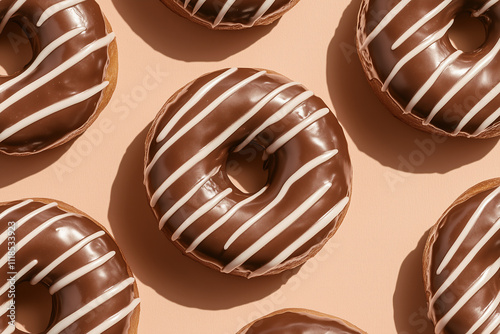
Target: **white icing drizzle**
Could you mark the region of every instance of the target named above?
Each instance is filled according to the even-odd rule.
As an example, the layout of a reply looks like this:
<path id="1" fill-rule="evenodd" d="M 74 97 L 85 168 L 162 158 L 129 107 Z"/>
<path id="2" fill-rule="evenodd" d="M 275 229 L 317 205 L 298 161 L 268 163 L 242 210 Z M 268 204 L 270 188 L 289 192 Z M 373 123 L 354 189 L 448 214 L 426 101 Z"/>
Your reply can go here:
<path id="1" fill-rule="evenodd" d="M 449 101 L 453 97 L 481 71 L 493 60 L 500 50 L 500 38 L 496 43 L 492 50 L 472 67 L 463 77 L 458 80 L 448 92 L 441 98 L 432 110 L 428 117 L 423 123 L 426 125 L 430 123 L 434 117 Z"/>
<path id="2" fill-rule="evenodd" d="M 96 269 L 104 264 L 116 255 L 116 251 L 112 251 L 108 253 L 91 262 L 68 274 L 53 284 L 49 289 L 49 293 L 52 295 L 54 294 L 69 284 L 82 277 L 92 271 Z"/>
<path id="3" fill-rule="evenodd" d="M 263 17 L 264 15 L 275 2 L 275 0 L 265 0 L 256 12 L 250 19 L 249 23 L 244 25 L 247 27 L 250 27 L 254 25 L 256 21 Z M 217 16 L 212 24 L 212 28 L 218 26 L 224 18 L 227 13 L 237 0 L 227 0 L 224 4 L 217 15 Z M 192 12 L 189 14 L 193 17 L 207 0 L 198 0 L 195 5 Z M 183 6 L 185 10 L 191 1 L 192 0 L 185 0 Z"/>
<path id="4" fill-rule="evenodd" d="M 482 334 L 490 334 L 500 326 L 500 316 L 496 316 L 494 320 L 487 326 Z"/>
<path id="5" fill-rule="evenodd" d="M 206 1 L 207 0 L 198 0 L 194 8 L 193 9 L 193 13 L 192 11 L 191 16 L 195 15 L 201 7 Z"/>
<path id="6" fill-rule="evenodd" d="M 219 172 L 219 167 L 217 167 L 201 180 L 172 206 L 161 218 L 159 224 L 159 229 L 162 230 L 164 226 L 167 221 L 171 216 L 191 199 L 197 191 L 201 189 L 206 183 L 211 178 Z"/>
<path id="7" fill-rule="evenodd" d="M 252 109 L 253 113 L 255 113 L 255 114 L 259 111 L 272 100 L 282 92 L 287 89 L 294 86 L 300 85 L 299 83 L 295 82 L 291 82 L 289 83 L 288 83 L 278 87 L 269 93 L 256 104 Z M 238 152 L 246 146 L 250 141 L 244 141 L 238 145 L 234 150 L 234 152 Z"/>
<path id="8" fill-rule="evenodd" d="M 167 178 L 151 197 L 150 205 L 154 207 L 159 199 L 168 188 L 172 184 L 179 178 L 186 173 L 186 171 L 193 167 L 200 161 L 206 157 L 230 137 L 230 136 L 259 111 L 257 108 L 253 108 L 246 113 L 214 139 L 210 142 L 191 158 Z"/>
<path id="9" fill-rule="evenodd" d="M 491 90 L 469 111 L 465 115 L 455 129 L 452 134 L 457 135 L 467 124 L 470 120 L 480 112 L 482 108 L 483 108 L 495 98 L 500 94 L 500 82 Z"/>
<path id="10" fill-rule="evenodd" d="M 220 218 L 206 230 L 197 237 L 186 250 L 187 253 L 191 252 L 212 233 L 224 224 L 237 212 L 244 206 L 250 203 L 255 199 L 265 192 L 268 188 L 268 185 L 251 196 L 233 206 L 233 207 Z"/>
<path id="11" fill-rule="evenodd" d="M 182 233 L 198 219 L 207 213 L 211 210 L 228 195 L 232 192 L 232 188 L 227 188 L 222 192 L 212 198 L 200 207 L 192 214 L 186 219 L 182 223 L 174 232 L 172 236 L 172 242 L 178 239 Z"/>
<path id="12" fill-rule="evenodd" d="M 405 109 L 404 113 L 410 113 L 416 105 L 435 83 L 439 77 L 451 63 L 452 63 L 463 53 L 461 50 L 457 50 L 443 61 L 429 78 L 422 86 L 413 97 L 410 101 Z"/>
<path id="13" fill-rule="evenodd" d="M 65 218 L 78 215 L 71 213 L 66 213 L 54 217 L 48 220 L 36 228 L 28 234 L 23 238 L 17 242 L 16 247 L 16 253 L 37 236 L 44 230 L 54 223 L 59 221 Z M 0 268 L 7 264 L 8 258 L 8 254 L 5 254 L 0 260 Z"/>
<path id="14" fill-rule="evenodd" d="M 64 0 L 66 1 L 61 1 L 49 7 L 43 12 L 38 21 L 36 25 L 39 27 L 47 20 L 55 14 L 59 12 L 74 6 L 85 1 L 86 0 Z"/>
<path id="15" fill-rule="evenodd" d="M 250 274 L 250 278 L 255 276 L 262 275 L 284 262 L 287 259 L 297 250 L 310 240 L 318 233 L 325 228 L 342 212 L 349 202 L 349 197 L 345 197 L 340 201 L 303 234 L 289 245 L 273 259 L 263 266 Z"/>
<path id="16" fill-rule="evenodd" d="M 20 208 L 21 208 L 34 201 L 31 199 L 29 199 L 8 208 L 1 213 L 0 214 L 0 220 L 6 217 L 6 216 Z"/>
<path id="17" fill-rule="evenodd" d="M 430 302 L 430 310 L 437 300 L 453 283 L 461 273 L 462 273 L 488 241 L 500 230 L 500 223 L 496 222 L 490 229 L 472 249 L 464 258 L 460 263 L 446 279 L 436 292 L 432 298 Z"/>
<path id="18" fill-rule="evenodd" d="M 48 265 L 35 276 L 30 282 L 31 286 L 37 284 L 42 280 L 54 269 L 68 258 L 76 253 L 92 241 L 106 234 L 104 231 L 99 231 L 83 239 L 69 249 Z"/>
<path id="19" fill-rule="evenodd" d="M 443 259 L 439 265 L 436 274 L 440 275 L 445 268 L 449 263 L 465 240 L 467 236 L 475 225 L 486 207 L 496 196 L 500 194 L 500 187 L 498 187 L 487 196 L 480 204 L 467 223 L 464 227 L 455 241 L 449 249 L 443 258 Z"/>
<path id="20" fill-rule="evenodd" d="M 6 139 L 25 128 L 37 122 L 38 121 L 62 110 L 84 101 L 88 99 L 101 91 L 108 86 L 109 82 L 105 80 L 104 82 L 83 92 L 79 93 L 40 110 L 34 113 L 14 124 L 0 133 L 0 142 Z"/>
<path id="21" fill-rule="evenodd" d="M 482 132 L 494 123 L 500 116 L 500 108 L 499 108 L 486 119 L 478 128 L 473 134 L 474 137 Z"/>
<path id="22" fill-rule="evenodd" d="M 0 306 L 0 316 L 3 316 L 9 309 L 10 304 L 13 299 L 8 299 L 5 303 Z"/>
<path id="23" fill-rule="evenodd" d="M 448 101 L 454 96 L 468 83 L 485 67 L 490 63 L 499 51 L 500 46 L 498 41 L 494 48 L 465 74 L 437 103 L 423 122 L 427 126 Z M 413 97 L 406 107 L 403 113 L 410 113 L 414 107 L 429 90 L 439 77 L 450 64 L 459 57 L 462 51 L 456 51 L 442 62 L 437 69 Z M 444 0 L 439 5 L 428 12 L 402 34 L 391 46 L 391 50 L 394 50 L 400 46 L 412 36 L 421 28 L 452 3 L 452 0 Z M 410 52 L 396 64 L 383 85 L 382 92 L 387 91 L 390 83 L 403 66 L 417 55 L 439 39 L 445 35 L 446 31 L 440 30 L 440 31 L 430 36 L 422 43 Z M 361 49 L 366 48 L 393 19 L 409 4 L 411 0 L 403 0 L 398 3 L 375 27 L 362 44 Z M 487 118 L 471 136 L 477 136 L 495 122 L 500 116 L 500 108 L 495 113 Z M 481 111 L 481 107 L 478 104 L 475 109 L 471 110 L 460 123 L 458 127 L 451 133 L 456 136 L 460 131 L 475 115 Z M 472 16 L 478 17 L 495 5 L 500 1 L 498 0 L 489 0 L 478 10 L 473 12 Z M 445 29 L 446 30 L 453 24 L 452 20 Z M 491 97 L 492 93 L 487 95 Z"/>
<path id="24" fill-rule="evenodd" d="M 241 81 L 227 90 L 219 96 L 200 112 L 188 122 L 163 144 L 153 158 L 150 164 L 146 169 L 146 175 L 148 174 L 154 165 L 165 151 L 169 148 L 178 140 L 211 113 L 220 105 L 236 92 L 266 73 L 266 71 L 261 71 Z"/>
<path id="25" fill-rule="evenodd" d="M 223 19 L 236 0 L 226 0 L 225 4 L 224 5 L 219 12 L 212 26 L 218 26 Z"/>
<path id="26" fill-rule="evenodd" d="M 240 144 L 236 147 L 235 152 L 237 152 L 248 144 L 260 133 L 266 128 L 276 123 L 282 119 L 290 113 L 295 109 L 301 104 L 314 95 L 313 91 L 306 91 L 301 93 L 289 101 L 285 104 L 281 106 L 281 108 L 265 121 L 256 129 Z"/>
<path id="27" fill-rule="evenodd" d="M 323 108 L 311 115 L 288 131 L 288 132 L 281 136 L 266 149 L 266 154 L 272 154 L 282 147 L 286 143 L 294 137 L 299 133 L 321 118 L 330 113 L 329 108 Z"/>
<path id="28" fill-rule="evenodd" d="M 104 332 L 126 317 L 129 314 L 138 306 L 140 302 L 140 298 L 136 298 L 127 306 L 106 320 L 98 326 L 87 333 L 88 334 L 99 334 Z"/>
<path id="29" fill-rule="evenodd" d="M 27 273 L 37 265 L 38 261 L 37 260 L 33 260 L 25 266 L 20 270 L 19 270 L 15 276 L 15 282 L 16 282 L 20 279 Z M 11 282 L 6 282 L 0 289 L 0 295 L 1 295 L 5 293 L 9 290 L 9 285 L 10 287 Z"/>
<path id="30" fill-rule="evenodd" d="M 56 334 L 61 332 L 70 325 L 85 315 L 98 307 L 115 296 L 126 288 L 134 283 L 135 279 L 131 277 L 110 288 L 105 292 L 101 295 L 88 303 L 79 309 L 60 321 L 47 332 L 47 334 Z"/>
<path id="31" fill-rule="evenodd" d="M 263 235 L 221 270 L 222 272 L 229 273 L 244 263 L 270 242 L 286 230 L 298 219 L 316 204 L 333 185 L 329 182 L 318 189 L 303 202 L 292 212 Z"/>
<path id="32" fill-rule="evenodd" d="M 286 180 L 276 197 L 260 211 L 242 225 L 233 233 L 224 246 L 224 250 L 227 250 L 235 240 L 239 237 L 273 208 L 280 203 L 288 192 L 292 185 L 314 169 L 332 158 L 339 153 L 336 148 L 335 150 L 329 151 L 313 159 L 302 166 Z"/>
<path id="33" fill-rule="evenodd" d="M 500 293 L 498 293 L 496 297 L 492 303 L 486 308 L 481 316 L 469 330 L 466 334 L 472 334 L 480 327 L 484 324 L 486 320 L 490 317 L 500 304 Z"/>
<path id="34" fill-rule="evenodd" d="M 420 53 L 436 42 L 444 36 L 452 25 L 455 20 L 451 20 L 445 27 L 439 30 L 433 34 L 427 37 L 424 41 L 403 57 L 402 57 L 394 67 L 385 81 L 382 88 L 382 92 L 387 91 L 389 85 L 392 80 L 405 64 L 407 63 Z"/>
<path id="35" fill-rule="evenodd" d="M 407 30 L 395 41 L 391 47 L 391 50 L 395 50 L 398 47 L 403 43 L 423 26 L 427 23 L 449 5 L 453 0 L 447 0 L 442 2 L 436 7 L 427 13 L 421 18 L 413 25 Z"/>
<path id="36" fill-rule="evenodd" d="M 0 33 L 4 32 L 3 31 L 3 30 L 10 19 L 20 8 L 26 1 L 27 0 L 18 0 L 16 1 L 15 1 L 6 13 L 2 20 L 0 22 Z"/>
<path id="37" fill-rule="evenodd" d="M 274 4 L 275 0 L 265 0 L 264 2 L 254 15 L 252 17 L 249 22 L 248 26 L 253 26 L 255 23 L 257 21 L 263 17 L 265 13 L 269 10 L 272 5 Z"/>
<path id="38" fill-rule="evenodd" d="M 184 115 L 197 103 L 212 89 L 219 83 L 226 78 L 232 74 L 237 71 L 237 68 L 230 68 L 215 78 L 210 81 L 197 91 L 181 109 L 174 115 L 160 132 L 156 138 L 156 142 L 160 142 L 163 141 L 171 130 Z"/>
<path id="39" fill-rule="evenodd" d="M 47 83 L 79 62 L 94 52 L 104 47 L 106 47 L 113 41 L 115 37 L 114 33 L 111 33 L 106 36 L 89 44 L 81 49 L 81 50 L 45 75 L 30 83 L 0 103 L 0 113 L 10 106 Z"/>
<path id="40" fill-rule="evenodd" d="M 16 229 L 20 228 L 23 225 L 32 218 L 37 215 L 49 209 L 57 206 L 57 202 L 53 202 L 48 204 L 47 204 L 29 213 L 20 219 L 16 222 Z M 0 236 L 0 244 L 7 240 L 8 234 L 8 230 L 5 230 Z M 20 206 L 15 209 L 22 207 L 30 202 L 27 201 L 25 202 L 19 204 L 19 205 Z"/>
<path id="41" fill-rule="evenodd" d="M 25 70 L 22 73 L 1 85 L 0 86 L 0 92 L 5 90 L 20 82 L 22 80 L 37 69 L 40 64 L 55 50 L 62 45 L 86 30 L 82 27 L 80 28 L 76 28 L 67 32 L 56 39 L 45 47 L 39 54 L 30 66 Z"/>
<path id="42" fill-rule="evenodd" d="M 453 317 L 474 295 L 492 278 L 496 275 L 500 268 L 500 258 L 495 261 L 493 265 L 489 266 L 480 276 L 474 283 L 460 298 L 456 303 L 437 323 L 435 327 L 435 333 L 441 333 L 444 328 L 447 324 Z"/>
<path id="43" fill-rule="evenodd" d="M 362 49 L 366 48 L 375 37 L 397 16 L 412 0 L 402 0 L 383 18 L 366 38 L 366 40 L 362 43 L 361 48 Z"/>
<path id="44" fill-rule="evenodd" d="M 472 16 L 477 17 L 481 15 L 494 5 L 498 3 L 499 0 L 491 0 L 485 3 L 480 9 L 472 13 Z"/>
<path id="45" fill-rule="evenodd" d="M 56 324 L 48 333 L 59 333 L 83 316 L 108 300 L 135 282 L 133 277 L 128 279 L 112 287 L 95 299 Z M 85 265 L 63 277 L 52 285 L 49 289 L 49 293 L 53 294 L 69 284 L 102 265 L 111 259 L 117 252 L 112 251 Z M 104 231 L 99 231 L 84 238 L 62 254 L 44 268 L 34 277 L 30 281 L 33 285 L 39 283 L 43 278 L 64 261 L 94 240 L 106 234 Z M 65 213 L 53 217 L 43 222 L 18 241 L 16 247 L 16 253 L 24 247 L 31 241 L 56 222 L 72 216 L 78 217 L 78 215 L 73 213 Z M 104 321 L 98 326 L 88 333 L 94 334 L 101 333 L 114 325 L 124 318 L 138 306 L 140 299 L 136 298 L 127 306 Z M 18 227 L 37 215 L 53 207 L 57 207 L 57 203 L 53 202 L 45 205 L 29 213 L 17 221 Z M 30 199 L 17 204 L 3 211 L 0 215 L 0 219 L 6 218 L 9 214 L 25 206 L 34 201 Z M 38 264 L 38 260 L 33 260 L 17 272 L 15 279 L 17 281 L 27 274 Z M 10 300 L 0 306 L 0 315 L 5 314 L 8 310 Z M 8 289 L 9 281 L 0 288 L 0 294 L 4 294 Z M 0 267 L 4 266 L 8 260 L 8 253 L 0 261 Z M 8 326 L 7 331 L 11 328 L 15 330 L 15 326 Z"/>
<path id="46" fill-rule="evenodd" d="M 16 328 L 17 327 L 13 326 L 9 325 L 3 332 L 2 330 L 2 334 L 11 334 L 15 332 Z"/>

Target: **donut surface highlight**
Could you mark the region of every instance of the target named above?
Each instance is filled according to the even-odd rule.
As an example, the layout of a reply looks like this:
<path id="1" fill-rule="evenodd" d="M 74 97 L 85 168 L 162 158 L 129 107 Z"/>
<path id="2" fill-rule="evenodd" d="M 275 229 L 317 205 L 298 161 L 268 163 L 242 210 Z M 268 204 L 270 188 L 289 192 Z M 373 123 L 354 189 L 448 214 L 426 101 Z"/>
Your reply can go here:
<path id="1" fill-rule="evenodd" d="M 133 334 L 137 333 L 139 310 L 139 301 L 137 287 L 132 274 L 118 247 L 111 236 L 96 222 L 78 210 L 64 203 L 47 199 L 29 199 L 6 203 L 0 203 L 0 223 L 1 227 L 0 242 L 0 263 L 2 283 L 0 289 L 0 332 L 5 333 L 24 333 L 9 323 L 10 305 L 15 300 L 10 285 L 28 281 L 32 284 L 41 284 L 47 287 L 52 297 L 52 312 L 49 325 L 43 334 L 68 333 L 80 333 L 95 334 L 100 333 Z"/>
<path id="2" fill-rule="evenodd" d="M 155 119 L 147 137 L 145 164 L 145 183 L 151 206 L 159 222 L 159 227 L 185 254 L 210 267 L 226 273 L 249 277 L 273 274 L 298 266 L 315 254 L 337 230 L 347 210 L 351 195 L 351 166 L 346 141 L 342 130 L 335 117 L 322 100 L 299 84 L 271 71 L 243 68 L 231 68 L 207 74 L 188 84 L 170 98 Z M 269 171 L 267 185 L 254 193 L 244 193 L 232 184 L 227 175 L 226 163 L 230 152 L 237 152 L 251 159 L 263 159 L 262 166 Z"/>
<path id="3" fill-rule="evenodd" d="M 302 309 L 284 309 L 272 313 L 249 324 L 239 331 L 237 334 L 328 334 L 365 334 L 367 333 L 348 322 L 342 319 L 325 314 L 310 310 Z"/>
<path id="4" fill-rule="evenodd" d="M 33 58 L 20 72 L 7 76 L 0 76 L 0 152 L 13 155 L 28 155 L 58 146 L 80 135 L 95 119 L 108 102 L 116 85 L 117 71 L 117 52 L 115 38 L 97 3 L 93 0 L 0 0 L 0 34 L 8 22 L 15 22 L 26 32 L 33 50 Z"/>
<path id="5" fill-rule="evenodd" d="M 176 13 L 192 21 L 212 29 L 227 30 L 232 30 L 246 28 L 259 25 L 266 25 L 271 23 L 278 19 L 286 12 L 299 2 L 299 0 L 226 0 L 222 1 L 218 0 L 160 0 L 169 8 Z"/>
<path id="6" fill-rule="evenodd" d="M 500 333 L 500 179 L 493 179 L 479 184 L 470 189 L 455 201 L 431 230 L 424 253 L 424 278 L 427 298 L 429 306 L 429 318 L 435 323 L 435 333 L 457 334 L 472 333 Z"/>
<path id="7" fill-rule="evenodd" d="M 500 8 L 499 1 L 405 0 L 398 1 L 380 0 L 363 0 L 358 17 L 357 34 L 357 47 L 362 66 L 372 88 L 381 101 L 395 116 L 418 129 L 442 135 L 481 138 L 495 137 L 500 135 Z M 477 50 L 465 52 L 454 47 L 448 35 L 456 17 L 467 14 L 480 21 L 485 26 L 486 40 Z"/>

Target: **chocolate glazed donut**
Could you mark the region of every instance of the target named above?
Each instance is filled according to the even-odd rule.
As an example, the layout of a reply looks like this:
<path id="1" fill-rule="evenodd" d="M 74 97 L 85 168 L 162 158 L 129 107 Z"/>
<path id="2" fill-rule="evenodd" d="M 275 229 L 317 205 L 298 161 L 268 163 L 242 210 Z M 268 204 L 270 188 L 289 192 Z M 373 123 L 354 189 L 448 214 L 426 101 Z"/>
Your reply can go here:
<path id="1" fill-rule="evenodd" d="M 424 278 L 429 309 L 429 317 L 435 324 L 435 333 L 439 334 L 500 333 L 500 179 L 493 179 L 479 184 L 470 189 L 456 200 L 430 232 L 424 254 Z"/>
<path id="2" fill-rule="evenodd" d="M 108 102 L 116 85 L 117 67 L 117 55 L 115 37 L 95 0 L 0 0 L 0 34 L 8 22 L 14 22 L 21 26 L 29 38 L 33 51 L 33 58 L 21 71 L 9 76 L 0 76 L 0 152 L 15 155 L 28 155 L 58 146 L 80 135 L 95 119 Z"/>
<path id="3" fill-rule="evenodd" d="M 498 0 L 483 1 L 473 0 L 403 0 L 399 1 L 379 0 L 363 0 L 359 14 L 357 30 L 357 48 L 365 74 L 378 97 L 395 116 L 416 128 L 441 135 L 480 138 L 500 136 L 500 6 Z M 455 48 L 451 42 L 448 35 L 456 17 L 466 12 L 481 21 L 485 26 L 486 40 L 478 49 L 471 52 L 464 52 Z"/>
<path id="4" fill-rule="evenodd" d="M 160 0 L 169 8 L 176 13 L 190 20 L 202 25 L 213 29 L 226 30 L 232 30 L 246 28 L 259 25 L 266 25 L 271 23 L 280 18 L 286 12 L 299 2 L 299 0 L 201 0 Z"/>
<path id="5" fill-rule="evenodd" d="M 299 84 L 271 71 L 243 68 L 232 68 L 207 74 L 185 86 L 168 101 L 154 121 L 147 138 L 145 164 L 145 183 L 151 206 L 159 222 L 159 227 L 185 254 L 210 267 L 226 273 L 249 277 L 272 274 L 298 266 L 315 254 L 337 230 L 347 210 L 351 194 L 351 168 L 345 136 L 335 117 L 322 100 Z M 259 158 L 257 152 L 262 152 L 263 166 L 269 170 L 268 183 L 255 193 L 244 193 L 232 184 L 227 175 L 226 164 L 229 153 L 234 152 Z"/>
<path id="6" fill-rule="evenodd" d="M 42 284 L 48 288 L 53 300 L 52 312 L 50 322 L 43 334 L 68 333 L 78 333 L 95 334 L 99 333 L 132 334 L 137 333 L 139 310 L 139 298 L 134 278 L 118 247 L 110 235 L 96 222 L 78 210 L 64 203 L 46 199 L 30 199 L 0 204 L 0 263 L 2 283 L 0 289 L 0 332 L 5 333 L 24 333 L 11 324 L 9 318 L 11 306 L 15 307 L 15 297 L 11 285 L 28 281 L 32 284 Z"/>
<path id="7" fill-rule="evenodd" d="M 272 313 L 249 324 L 239 331 L 237 334 L 295 334 L 299 333 L 316 334 L 365 334 L 367 333 L 348 322 L 342 319 L 325 314 L 310 310 L 302 309 L 284 309 Z"/>

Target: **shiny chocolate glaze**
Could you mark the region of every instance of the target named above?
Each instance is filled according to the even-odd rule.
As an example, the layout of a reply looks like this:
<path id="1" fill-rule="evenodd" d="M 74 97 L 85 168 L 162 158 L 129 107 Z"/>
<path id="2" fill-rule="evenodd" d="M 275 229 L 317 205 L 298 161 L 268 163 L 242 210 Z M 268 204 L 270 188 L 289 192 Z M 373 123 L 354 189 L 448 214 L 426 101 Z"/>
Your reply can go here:
<path id="1" fill-rule="evenodd" d="M 33 51 L 33 58 L 21 71 L 9 76 L 0 76 L 0 152 L 12 154 L 22 154 L 41 151 L 58 145 L 70 139 L 82 131 L 89 121 L 94 119 L 105 88 L 110 82 L 104 81 L 109 60 L 108 53 L 108 46 L 114 38 L 114 33 L 107 33 L 106 22 L 95 0 L 72 0 L 68 1 L 52 0 L 7 0 L 0 2 L 0 29 L 7 22 L 14 22 L 20 25 L 29 37 Z"/>
<path id="2" fill-rule="evenodd" d="M 320 314 L 312 311 L 304 310 L 282 310 L 256 321 L 247 328 L 242 330 L 237 334 L 363 334 L 364 332 L 350 324 L 340 319 Z"/>
<path id="3" fill-rule="evenodd" d="M 481 137 L 497 136 L 500 128 L 500 10 L 499 1 L 404 0 L 399 1 L 377 0 L 363 0 L 358 18 L 357 41 L 358 51 L 364 70 L 373 88 L 381 99 L 395 115 L 418 128 L 452 136 Z M 456 49 L 450 41 L 449 31 L 456 17 L 464 13 L 468 13 L 482 22 L 486 31 L 486 40 L 478 49 L 471 52 L 463 52 Z"/>
<path id="4" fill-rule="evenodd" d="M 225 1 L 215 0 L 161 0 L 164 2 L 168 2 L 177 9 L 184 12 L 187 16 L 192 17 L 199 21 L 217 29 L 223 29 L 233 27 L 249 27 L 260 24 L 264 21 L 271 17 L 279 16 L 296 4 L 297 0 L 229 0 Z"/>
<path id="5" fill-rule="evenodd" d="M 456 202 L 444 215 L 431 232 L 426 253 L 424 257 L 424 269 L 429 307 L 429 316 L 436 325 L 436 333 L 454 334 L 473 333 L 500 333 L 500 186 L 500 178 L 486 186 L 474 191 Z"/>
<path id="6" fill-rule="evenodd" d="M 339 226 L 347 209 L 351 193 L 351 167 L 347 145 L 342 129 L 323 101 L 301 85 L 273 72 L 244 68 L 233 68 L 207 74 L 184 87 L 167 102 L 153 123 L 147 139 L 145 182 L 151 205 L 163 231 L 185 253 L 208 266 L 223 271 L 247 277 L 275 273 L 298 265 L 317 252 Z M 226 162 L 230 153 L 237 151 L 248 159 L 263 159 L 262 166 L 269 171 L 267 185 L 256 193 L 248 194 L 241 191 L 231 183 L 227 175 Z M 263 155 L 254 147 L 259 147 L 265 151 Z"/>
<path id="7" fill-rule="evenodd" d="M 29 281 L 33 284 L 41 284 L 47 287 L 52 295 L 52 312 L 49 327 L 42 333 L 99 333 L 103 332 L 121 334 L 136 333 L 138 319 L 132 320 L 139 312 L 137 293 L 134 280 L 120 251 L 111 236 L 90 219 L 65 204 L 49 200 L 31 199 L 0 204 L 0 261 L 2 286 L 0 293 L 0 305 L 8 305 L 11 299 L 9 285 L 4 283 L 14 274 L 10 272 L 17 272 L 17 283 Z M 0 332 L 22 334 L 9 325 L 8 310 L 2 306 L 0 321 Z M 7 253 L 14 244 L 18 247 L 14 258 L 9 259 Z"/>

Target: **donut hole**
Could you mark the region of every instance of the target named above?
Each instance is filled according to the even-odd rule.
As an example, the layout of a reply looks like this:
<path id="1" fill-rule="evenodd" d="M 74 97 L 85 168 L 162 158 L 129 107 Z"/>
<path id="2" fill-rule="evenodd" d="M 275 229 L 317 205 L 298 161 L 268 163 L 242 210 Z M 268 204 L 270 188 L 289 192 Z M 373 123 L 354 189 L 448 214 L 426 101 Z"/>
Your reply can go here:
<path id="1" fill-rule="evenodd" d="M 252 194 L 257 192 L 265 186 L 268 180 L 269 172 L 267 168 L 270 159 L 264 159 L 264 150 L 259 144 L 251 143 L 238 152 L 230 152 L 226 162 L 226 172 L 229 179 L 234 186 L 242 192 L 248 194 Z"/>
<path id="2" fill-rule="evenodd" d="M 6 76 L 15 74 L 23 70 L 24 67 L 30 62 L 33 57 L 33 50 L 28 36 L 18 24 L 14 22 L 8 22 L 0 35 L 0 76 Z"/>
<path id="3" fill-rule="evenodd" d="M 486 28 L 484 23 L 480 18 L 474 17 L 467 11 L 456 16 L 455 20 L 448 33 L 451 44 L 458 50 L 465 52 L 472 52 L 480 48 L 486 42 Z"/>
<path id="4" fill-rule="evenodd" d="M 45 285 L 41 284 L 32 285 L 28 282 L 24 282 L 16 284 L 15 299 L 15 306 L 16 328 L 25 333 L 41 333 L 45 331 L 49 325 L 52 309 L 52 297 L 49 293 L 48 289 Z"/>

